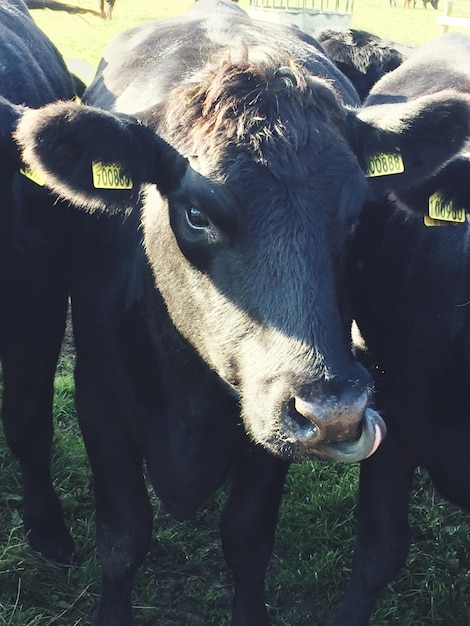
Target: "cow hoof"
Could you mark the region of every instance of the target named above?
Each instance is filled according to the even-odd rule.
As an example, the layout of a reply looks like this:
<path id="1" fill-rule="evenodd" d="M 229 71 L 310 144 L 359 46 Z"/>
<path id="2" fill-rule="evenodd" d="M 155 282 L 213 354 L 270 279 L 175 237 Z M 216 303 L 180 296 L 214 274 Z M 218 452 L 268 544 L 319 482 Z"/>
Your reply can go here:
<path id="1" fill-rule="evenodd" d="M 68 565 L 81 563 L 81 555 L 76 551 L 74 543 L 70 535 L 66 530 L 59 533 L 38 533 L 31 530 L 28 536 L 29 546 L 35 551 L 40 553 L 47 559 L 59 563 Z"/>

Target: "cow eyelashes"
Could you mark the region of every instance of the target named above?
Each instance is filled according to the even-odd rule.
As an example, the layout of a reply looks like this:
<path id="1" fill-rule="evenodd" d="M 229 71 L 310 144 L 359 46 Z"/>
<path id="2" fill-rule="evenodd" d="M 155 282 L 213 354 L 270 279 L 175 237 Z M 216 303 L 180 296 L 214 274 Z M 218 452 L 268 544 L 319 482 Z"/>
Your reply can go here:
<path id="1" fill-rule="evenodd" d="M 204 212 L 200 209 L 194 206 L 190 206 L 186 211 L 186 219 L 189 226 L 193 229 L 201 230 L 202 229 L 207 229 L 212 227 L 212 223 Z"/>
<path id="2" fill-rule="evenodd" d="M 170 208 L 170 222 L 179 247 L 182 253 L 191 264 L 202 271 L 206 271 L 209 264 L 217 248 L 217 244 L 221 243 L 226 239 L 222 230 L 215 226 L 214 222 L 210 219 L 205 211 L 193 204 L 179 205 Z"/>

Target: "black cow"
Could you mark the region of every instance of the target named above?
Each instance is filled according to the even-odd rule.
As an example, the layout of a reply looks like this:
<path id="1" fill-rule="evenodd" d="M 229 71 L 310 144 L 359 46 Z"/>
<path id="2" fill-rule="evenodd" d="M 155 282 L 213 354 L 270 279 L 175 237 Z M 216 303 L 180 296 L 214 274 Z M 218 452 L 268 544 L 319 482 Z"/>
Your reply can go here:
<path id="1" fill-rule="evenodd" d="M 74 98 L 74 83 L 55 47 L 35 25 L 22 0 L 8 0 L 0 3 L 0 357 L 3 373 L 3 398 L 1 414 L 7 441 L 20 463 L 23 480 L 23 520 L 32 546 L 49 557 L 62 561 L 69 561 L 73 552 L 73 543 L 63 521 L 61 506 L 52 485 L 49 467 L 52 433 L 52 406 L 54 374 L 63 335 L 69 288 L 66 283 L 67 247 L 65 239 L 67 216 L 49 192 L 20 173 L 21 165 L 19 150 L 11 135 L 25 104 L 35 108 L 58 99 Z"/>
<path id="2" fill-rule="evenodd" d="M 412 99 L 423 94 L 432 94 L 441 84 L 448 85 L 462 93 L 470 93 L 470 75 L 465 63 L 468 53 L 468 35 L 460 33 L 452 33 L 419 48 L 412 63 L 408 63 L 382 80 L 378 89 L 373 89 L 367 101 L 369 105 L 386 103 L 392 99 L 394 101 Z M 438 191 L 444 207 L 454 206 L 462 208 L 466 213 L 470 213 L 470 151 L 468 147 L 444 166 L 437 173 L 422 184 L 412 186 L 393 195 L 394 201 L 404 210 L 425 215 L 429 215 L 429 198 Z M 422 71 L 427 59 L 430 63 L 426 75 Z M 452 52 L 460 56 L 451 57 Z"/>
<path id="3" fill-rule="evenodd" d="M 355 87 L 362 101 L 366 98 L 374 84 L 385 74 L 397 68 L 412 53 L 414 49 L 381 38 L 371 33 L 357 29 L 319 28 L 314 33 L 315 37 L 332 57 L 339 68 L 351 81 Z"/>
<path id="4" fill-rule="evenodd" d="M 467 436 L 470 432 L 470 396 L 468 382 L 470 375 L 470 226 L 464 212 L 469 206 L 470 163 L 463 155 L 448 165 L 425 185 L 382 204 L 366 207 L 354 246 L 351 279 L 354 313 L 367 348 L 366 356 L 373 369 L 377 392 L 377 405 L 386 420 L 388 436 L 376 455 L 362 464 L 358 513 L 358 535 L 347 596 L 334 624 L 338 626 L 363 626 L 367 624 L 378 595 L 404 564 L 409 548 L 408 504 L 416 466 L 426 468 L 436 488 L 446 498 L 470 512 L 470 468 L 468 459 Z M 425 45 L 408 61 L 376 85 L 365 104 L 401 100 L 411 102 L 425 93 L 430 94 L 440 88 L 453 88 L 457 92 L 470 93 L 470 37 L 460 34 L 452 34 Z M 422 215 L 425 203 L 437 210 L 437 217 L 462 221 L 442 227 L 425 226 Z M 466 205 L 455 204 L 466 194 Z M 437 193 L 443 199 L 428 201 Z"/>
<path id="5" fill-rule="evenodd" d="M 437 10 L 438 8 L 438 0 L 423 0 L 423 5 L 426 10 L 428 2 L 430 3 L 433 9 Z M 411 0 L 404 0 L 404 7 L 406 8 L 410 8 L 411 4 Z M 416 0 L 413 0 L 413 8 L 416 8 Z"/>
<path id="6" fill-rule="evenodd" d="M 77 355 L 76 381 L 78 414 L 95 478 L 98 550 L 103 574 L 102 597 L 93 623 L 100 626 L 126 626 L 132 623 L 130 592 L 134 573 L 149 547 L 152 517 L 142 470 L 143 460 L 158 497 L 180 518 L 190 515 L 230 474 L 231 492 L 222 517 L 222 544 L 235 581 L 233 625 L 260 626 L 270 624 L 264 601 L 264 576 L 271 553 L 284 478 L 290 461 L 305 458 L 359 460 L 374 452 L 384 434 L 379 416 L 367 406 L 372 380 L 350 354 L 350 318 L 344 283 L 345 252 L 369 188 L 363 170 L 377 153 L 400 149 L 408 169 L 400 176 L 369 179 L 376 189 L 400 188 L 427 177 L 458 150 L 469 134 L 470 98 L 449 92 L 408 104 L 356 111 L 359 100 L 351 86 L 315 41 L 297 29 L 252 21 L 235 3 L 221 2 L 199 2 L 184 16 L 137 27 L 119 36 L 106 51 L 96 79 L 84 96 L 88 105 L 56 104 L 25 115 L 17 133 L 25 161 L 61 195 L 90 211 L 75 250 L 72 306 Z M 425 155 L 415 144 L 427 140 Z"/>

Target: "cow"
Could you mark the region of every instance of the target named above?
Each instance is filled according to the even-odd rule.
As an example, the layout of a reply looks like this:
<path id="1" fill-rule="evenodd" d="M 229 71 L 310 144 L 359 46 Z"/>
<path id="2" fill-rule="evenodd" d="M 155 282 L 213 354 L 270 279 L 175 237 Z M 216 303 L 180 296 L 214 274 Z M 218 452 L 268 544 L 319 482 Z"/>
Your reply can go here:
<path id="1" fill-rule="evenodd" d="M 464 152 L 445 166 L 435 177 L 404 194 L 393 194 L 384 202 L 372 202 L 364 211 L 350 258 L 350 280 L 352 309 L 365 345 L 364 357 L 374 374 L 376 390 L 376 406 L 387 423 L 387 438 L 374 457 L 361 463 L 357 537 L 348 591 L 334 622 L 334 626 L 364 626 L 368 623 L 377 598 L 406 561 L 410 542 L 408 510 L 413 478 L 417 467 L 425 468 L 437 490 L 452 503 L 470 512 L 470 478 L 466 434 L 470 433 L 468 379 L 470 372 L 470 320 L 469 315 L 470 225 L 465 215 L 470 205 L 469 181 L 470 163 Z M 460 93 L 470 94 L 470 36 L 455 33 L 425 44 L 406 62 L 376 84 L 365 104 L 376 107 L 378 103 L 413 100 L 442 88 L 451 88 Z M 430 207 L 431 216 L 422 217 Z"/>
<path id="2" fill-rule="evenodd" d="M 316 41 L 298 29 L 253 20 L 233 2 L 201 0 L 182 16 L 139 26 L 118 36 L 105 51 L 95 79 L 83 96 L 85 104 L 56 103 L 24 114 L 15 133 L 24 161 L 57 194 L 83 210 L 84 219 L 74 244 L 71 295 L 77 358 L 75 375 L 77 412 L 94 478 L 98 554 L 102 572 L 102 594 L 92 623 L 96 626 L 129 626 L 132 622 L 131 592 L 133 576 L 148 550 L 153 519 L 142 464 L 158 497 L 173 515 L 182 519 L 191 515 L 227 479 L 231 490 L 220 522 L 225 561 L 234 574 L 233 626 L 268 626 L 270 622 L 264 599 L 264 579 L 273 547 L 276 522 L 285 476 L 291 462 L 309 458 L 355 462 L 373 454 L 384 438 L 382 419 L 368 404 L 373 380 L 352 356 L 344 261 L 363 204 L 371 191 L 378 194 L 428 178 L 461 148 L 469 134 L 470 98 L 449 91 L 409 103 L 360 110 L 357 93 Z M 407 166 L 401 175 L 365 178 L 378 154 L 399 150 Z M 424 155 L 416 143 L 427 141 Z"/>
<path id="3" fill-rule="evenodd" d="M 430 3 L 433 9 L 437 10 L 438 8 L 438 0 L 423 0 L 423 5 L 426 10 L 427 8 L 427 4 Z M 411 4 L 411 0 L 404 0 L 404 8 L 410 8 Z M 416 8 L 416 0 L 413 0 L 413 8 Z"/>
<path id="4" fill-rule="evenodd" d="M 374 84 L 385 74 L 395 69 L 413 52 L 412 48 L 383 39 L 369 32 L 355 29 L 333 28 L 316 28 L 314 35 L 317 41 L 321 44 L 334 60 L 339 69 L 350 79 L 357 91 L 361 100 L 364 101 Z"/>
<path id="5" fill-rule="evenodd" d="M 22 0 L 1 0 L 0 5 L 0 359 L 3 376 L 3 395 L 1 414 L 6 440 L 19 462 L 23 480 L 23 521 L 31 546 L 48 557 L 63 562 L 69 562 L 74 552 L 74 545 L 64 522 L 60 502 L 53 488 L 49 466 L 52 436 L 52 408 L 54 375 L 64 330 L 68 296 L 66 275 L 67 259 L 67 216 L 51 194 L 38 184 L 29 179 L 22 165 L 18 148 L 11 135 L 25 106 L 38 107 L 59 99 L 75 98 L 75 84 L 56 48 L 36 26 Z"/>

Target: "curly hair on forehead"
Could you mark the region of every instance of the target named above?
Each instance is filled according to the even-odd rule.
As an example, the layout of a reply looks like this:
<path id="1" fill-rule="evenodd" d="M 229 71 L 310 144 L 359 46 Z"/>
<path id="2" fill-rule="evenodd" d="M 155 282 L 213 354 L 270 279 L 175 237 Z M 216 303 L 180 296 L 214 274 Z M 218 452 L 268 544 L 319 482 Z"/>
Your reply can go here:
<path id="1" fill-rule="evenodd" d="M 185 147 L 203 141 L 206 148 L 232 144 L 244 147 L 262 160 L 265 143 L 280 142 L 295 149 L 306 144 L 313 125 L 319 121 L 330 122 L 339 127 L 343 121 L 345 114 L 334 89 L 327 80 L 313 76 L 285 50 L 264 46 L 258 46 L 253 48 L 242 47 L 220 56 L 212 63 L 201 70 L 189 80 L 173 89 L 162 112 L 159 128 L 170 142 L 175 141 Z"/>

